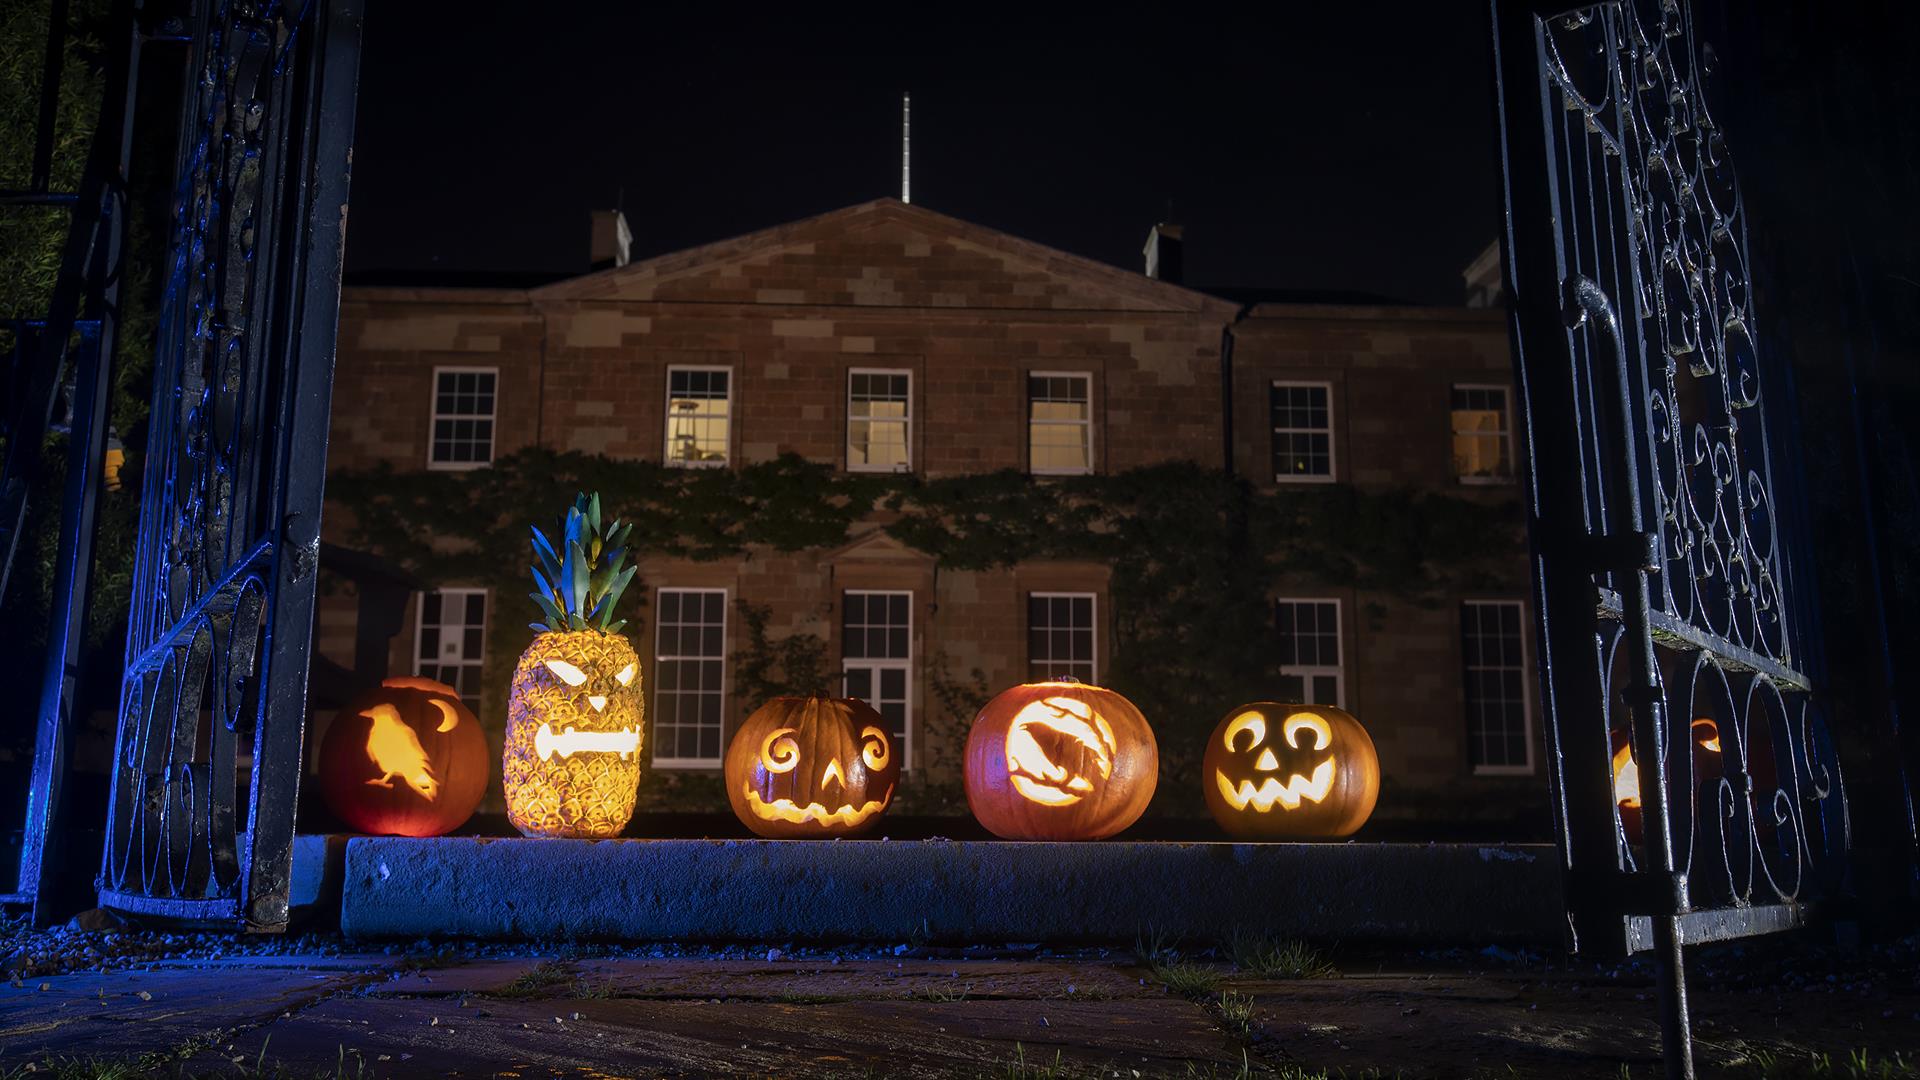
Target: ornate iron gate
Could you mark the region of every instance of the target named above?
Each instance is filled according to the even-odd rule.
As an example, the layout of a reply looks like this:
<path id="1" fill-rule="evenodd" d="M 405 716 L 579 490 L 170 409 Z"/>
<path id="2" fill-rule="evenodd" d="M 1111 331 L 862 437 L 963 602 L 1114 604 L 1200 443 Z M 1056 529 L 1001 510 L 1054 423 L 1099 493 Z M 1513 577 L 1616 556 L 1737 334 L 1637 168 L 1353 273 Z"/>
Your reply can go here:
<path id="1" fill-rule="evenodd" d="M 46 318 L 0 324 L 13 346 L 5 361 L 8 408 L 0 424 L 8 448 L 0 474 L 0 594 L 4 594 L 21 547 L 29 493 L 48 430 L 56 430 L 57 403 L 66 387 L 67 462 L 45 664 L 35 719 L 32 767 L 24 795 L 26 809 L 17 871 L 0 896 L 0 904 L 27 907 L 36 925 L 49 924 L 60 901 L 61 849 L 47 842 L 59 826 L 72 718 L 82 684 L 83 638 L 89 615 L 94 543 L 107 440 L 110 382 L 120 328 L 123 249 L 129 222 L 126 178 L 142 44 L 148 37 L 136 23 L 134 4 L 116 5 L 110 25 L 103 100 L 78 190 L 57 191 L 52 181 L 54 122 L 64 72 L 68 5 L 56 0 L 48 5 L 48 29 L 34 157 L 27 189 L 0 192 L 0 213 L 24 207 L 64 206 L 71 210 L 67 240 Z"/>
<path id="2" fill-rule="evenodd" d="M 196 5 L 166 283 L 155 362 L 153 410 L 100 895 L 101 906 L 192 921 L 240 921 L 251 929 L 280 929 L 286 922 L 296 794 L 299 777 L 360 31 L 358 0 L 213 0 Z"/>
<path id="3" fill-rule="evenodd" d="M 1669 1075 L 1692 1075 L 1681 946 L 1800 926 L 1842 870 L 1849 835 L 1839 767 L 1802 654 L 1804 601 L 1791 564 L 1805 523 L 1781 517 L 1798 499 L 1775 499 L 1777 478 L 1767 413 L 1780 374 L 1757 352 L 1741 202 L 1724 135 L 1708 106 L 1712 53 L 1698 39 L 1685 0 L 1626 0 L 1575 7 L 1536 0 L 1493 0 L 1508 225 L 1505 251 L 1530 479 L 1531 532 L 1550 775 L 1577 946 L 1604 954 L 1653 950 L 1658 964 Z"/>

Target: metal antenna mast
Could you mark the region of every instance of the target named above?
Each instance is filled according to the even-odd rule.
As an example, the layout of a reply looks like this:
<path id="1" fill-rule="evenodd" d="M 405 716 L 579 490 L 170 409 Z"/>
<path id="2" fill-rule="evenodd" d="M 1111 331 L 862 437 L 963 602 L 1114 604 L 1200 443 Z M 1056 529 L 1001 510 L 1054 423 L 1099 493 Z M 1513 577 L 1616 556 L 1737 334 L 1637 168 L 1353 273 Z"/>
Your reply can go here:
<path id="1" fill-rule="evenodd" d="M 901 199 L 903 203 L 911 203 L 910 184 L 910 92 L 903 92 L 902 117 L 902 162 Z"/>

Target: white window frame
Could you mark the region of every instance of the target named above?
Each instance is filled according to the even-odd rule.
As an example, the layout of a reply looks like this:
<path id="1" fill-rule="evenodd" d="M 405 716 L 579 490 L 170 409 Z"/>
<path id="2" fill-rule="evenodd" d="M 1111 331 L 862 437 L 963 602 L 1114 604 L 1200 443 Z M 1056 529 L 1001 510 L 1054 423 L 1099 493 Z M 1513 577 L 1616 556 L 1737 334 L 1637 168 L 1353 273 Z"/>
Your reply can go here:
<path id="1" fill-rule="evenodd" d="M 853 658 L 845 656 L 845 641 L 841 642 L 842 664 L 842 693 L 852 696 L 845 676 L 856 668 L 870 671 L 876 693 L 880 684 L 879 673 L 884 670 L 899 670 L 904 672 L 904 687 L 905 721 L 903 727 L 901 758 L 903 772 L 913 770 L 915 763 L 916 713 L 914 699 L 914 673 L 913 666 L 915 654 L 914 633 L 915 626 L 914 595 L 913 590 L 845 589 L 841 595 L 842 605 L 849 596 L 906 596 L 908 654 L 907 658 Z M 842 623 L 844 635 L 844 613 Z"/>
<path id="2" fill-rule="evenodd" d="M 1458 437 L 1461 433 L 1452 427 L 1452 405 L 1451 398 L 1453 390 L 1470 390 L 1497 391 L 1502 395 L 1504 424 L 1501 434 L 1504 440 L 1509 472 L 1503 476 L 1468 476 L 1456 474 L 1454 479 L 1462 485 L 1510 485 L 1515 484 L 1518 472 L 1513 439 L 1514 420 L 1512 391 L 1508 385 L 1496 383 L 1452 383 L 1449 388 L 1449 455 L 1451 459 L 1451 440 Z"/>
<path id="3" fill-rule="evenodd" d="M 1501 599 L 1470 599 L 1462 601 L 1461 606 L 1490 606 L 1513 607 L 1519 614 L 1520 680 L 1526 753 L 1524 765 L 1498 765 L 1478 764 L 1471 766 L 1475 776 L 1522 776 L 1535 774 L 1537 757 L 1535 748 L 1533 690 L 1531 683 L 1527 608 L 1524 601 Z M 1465 642 L 1463 633 L 1461 642 L 1462 704 L 1467 700 L 1464 676 L 1467 669 L 1465 662 Z M 1471 738 L 1474 733 L 1470 730 L 1467 734 Z"/>
<path id="4" fill-rule="evenodd" d="M 427 430 L 427 469 L 435 471 L 469 471 L 490 466 L 495 458 L 498 445 L 499 423 L 498 419 L 501 387 L 500 368 L 496 366 L 474 366 L 449 365 L 433 367 L 430 394 L 429 426 Z M 485 460 L 468 462 L 450 461 L 436 461 L 434 457 L 435 437 L 438 422 L 443 419 L 452 420 L 467 420 L 486 419 L 492 426 Z M 486 374 L 494 376 L 493 409 L 489 414 L 441 414 L 438 408 L 440 377 L 444 375 Z"/>
<path id="5" fill-rule="evenodd" d="M 734 429 L 737 380 L 732 365 L 677 365 L 668 366 L 664 385 L 663 460 L 669 467 L 690 468 L 726 468 L 733 464 L 732 450 Z M 674 419 L 672 407 L 672 388 L 673 375 L 678 372 L 725 372 L 728 376 L 725 449 L 725 457 L 718 461 L 689 461 L 674 458 Z"/>
<path id="6" fill-rule="evenodd" d="M 1072 476 L 1093 474 L 1097 467 L 1094 416 L 1094 380 L 1092 371 L 1031 370 L 1024 373 L 1025 395 L 1028 406 L 1025 437 L 1027 442 L 1029 475 L 1041 476 Z M 1082 468 L 1035 468 L 1032 430 L 1035 422 L 1030 384 L 1032 378 L 1076 378 L 1085 380 L 1087 391 L 1086 403 L 1087 413 L 1085 421 L 1037 421 L 1050 426 L 1082 426 L 1084 431 L 1087 465 Z"/>
<path id="7" fill-rule="evenodd" d="M 658 672 L 665 661 L 707 661 L 715 658 L 706 656 L 662 655 L 660 644 L 665 622 L 657 614 L 662 608 L 658 599 L 668 594 L 702 594 L 719 593 L 722 597 L 720 627 L 721 634 L 720 673 L 721 727 L 718 753 L 712 758 L 690 757 L 651 757 L 652 767 L 665 770 L 710 770 L 722 767 L 728 743 L 727 720 L 727 703 L 730 673 L 729 669 L 728 626 L 732 598 L 730 589 L 723 587 L 673 587 L 663 586 L 656 589 L 652 672 L 646 673 L 650 680 L 649 711 L 657 726 L 661 715 L 658 706 L 659 685 Z M 654 751 L 660 747 L 657 728 L 654 734 Z"/>
<path id="8" fill-rule="evenodd" d="M 1274 598 L 1275 616 L 1277 622 L 1279 604 L 1300 604 L 1331 605 L 1334 612 L 1334 641 L 1339 662 L 1334 665 L 1282 665 L 1279 673 L 1284 676 L 1299 676 L 1302 680 L 1303 693 L 1310 693 L 1312 678 L 1330 676 L 1335 679 L 1336 699 L 1331 705 L 1344 710 L 1347 706 L 1345 668 L 1347 652 L 1344 636 L 1344 605 L 1341 598 L 1321 596 L 1282 596 Z"/>
<path id="9" fill-rule="evenodd" d="M 460 643 L 458 665 L 478 667 L 483 673 L 487 646 L 487 619 L 491 614 L 490 590 L 486 588 L 453 587 L 422 591 L 415 594 L 414 629 L 412 651 L 412 672 L 417 677 L 427 677 L 422 670 L 426 662 L 421 655 L 422 640 L 424 635 L 424 602 L 430 592 L 441 597 L 443 618 L 434 625 L 443 631 L 449 624 L 443 619 L 448 598 L 458 596 L 463 606 L 462 620 L 458 624 L 463 630 L 469 626 L 464 619 L 464 601 L 473 595 L 481 595 L 486 606 L 486 612 L 479 627 L 481 634 L 480 655 L 476 658 L 465 657 L 464 640 Z M 447 656 L 447 640 L 442 632 L 440 657 Z M 446 665 L 443 660 L 437 658 L 433 661 L 437 680 L 439 668 Z"/>
<path id="10" fill-rule="evenodd" d="M 1099 674 L 1100 619 L 1098 594 L 1090 592 L 1031 591 L 1026 594 L 1028 598 L 1049 599 L 1057 598 L 1074 599 L 1086 598 L 1091 602 L 1090 629 L 1092 650 L 1090 660 L 1092 671 L 1088 683 L 1098 686 Z M 1034 659 L 1030 654 L 1027 658 L 1029 676 L 1034 665 Z M 1027 629 L 1030 635 L 1032 630 L 1031 611 L 1029 607 Z"/>
<path id="11" fill-rule="evenodd" d="M 1328 470 L 1326 474 L 1273 474 L 1276 483 L 1312 484 L 1337 483 L 1339 474 L 1337 435 L 1336 400 L 1333 382 L 1309 380 L 1272 380 L 1267 404 L 1268 464 L 1271 472 L 1274 440 L 1281 434 L 1309 434 L 1321 432 L 1320 428 L 1275 428 L 1272 423 L 1272 404 L 1271 389 L 1303 387 L 1323 389 L 1326 394 L 1327 408 L 1325 432 L 1328 444 Z"/>
<path id="12" fill-rule="evenodd" d="M 913 370 L 906 368 L 851 367 L 847 370 L 846 391 L 846 430 L 845 461 L 847 470 L 851 472 L 896 473 L 911 473 L 914 466 L 914 428 L 913 403 L 914 387 Z M 893 376 L 904 375 L 907 379 L 906 412 L 904 417 L 906 460 L 901 466 L 872 464 L 854 465 L 853 460 L 853 444 L 851 430 L 854 422 L 852 388 L 853 378 L 857 375 L 880 375 Z"/>

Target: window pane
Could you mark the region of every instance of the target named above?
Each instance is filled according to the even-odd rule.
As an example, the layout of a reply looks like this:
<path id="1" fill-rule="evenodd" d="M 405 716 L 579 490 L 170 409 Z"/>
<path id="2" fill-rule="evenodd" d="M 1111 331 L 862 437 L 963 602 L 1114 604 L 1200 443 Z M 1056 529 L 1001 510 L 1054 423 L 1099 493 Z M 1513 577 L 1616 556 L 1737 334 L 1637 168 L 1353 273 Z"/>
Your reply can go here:
<path id="1" fill-rule="evenodd" d="M 1529 767 L 1529 721 L 1526 708 L 1524 656 L 1519 602 L 1466 602 L 1461 611 L 1463 670 L 1462 683 L 1466 704 L 1469 752 L 1474 766 L 1499 767 Z"/>
<path id="2" fill-rule="evenodd" d="M 724 714 L 725 590 L 661 590 L 654 670 L 650 674 L 654 691 L 654 758 L 718 765 Z"/>

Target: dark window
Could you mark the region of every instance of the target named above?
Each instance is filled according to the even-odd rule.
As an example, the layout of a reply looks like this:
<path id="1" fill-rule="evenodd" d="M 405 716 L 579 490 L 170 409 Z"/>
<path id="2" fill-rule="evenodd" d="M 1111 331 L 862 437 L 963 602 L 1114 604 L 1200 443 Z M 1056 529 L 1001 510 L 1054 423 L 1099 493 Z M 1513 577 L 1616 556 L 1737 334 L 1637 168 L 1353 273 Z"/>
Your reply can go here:
<path id="1" fill-rule="evenodd" d="M 1028 597 L 1028 635 L 1029 676 L 1036 680 L 1072 678 L 1087 684 L 1096 683 L 1095 597 L 1091 594 L 1036 594 Z"/>
<path id="2" fill-rule="evenodd" d="M 475 467 L 490 463 L 493 453 L 497 371 L 440 370 L 435 372 L 435 394 L 431 425 L 430 465 L 446 467 Z"/>
<path id="3" fill-rule="evenodd" d="M 1530 735 L 1526 699 L 1522 604 L 1514 601 L 1466 602 L 1461 609 L 1463 676 L 1470 759 L 1476 769 L 1501 770 L 1526 770 L 1531 768 Z"/>
<path id="4" fill-rule="evenodd" d="M 1270 407 L 1271 416 L 1273 469 L 1277 481 L 1312 479 L 1331 480 L 1333 474 L 1330 386 L 1323 384 L 1274 383 L 1271 388 Z"/>

